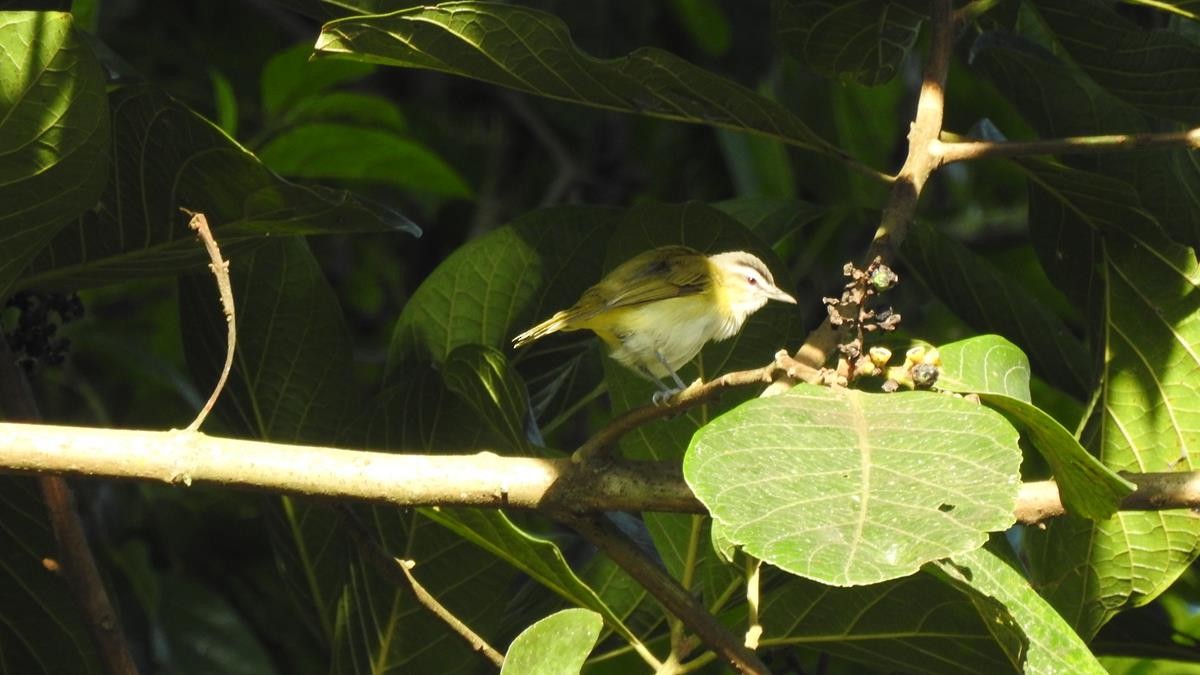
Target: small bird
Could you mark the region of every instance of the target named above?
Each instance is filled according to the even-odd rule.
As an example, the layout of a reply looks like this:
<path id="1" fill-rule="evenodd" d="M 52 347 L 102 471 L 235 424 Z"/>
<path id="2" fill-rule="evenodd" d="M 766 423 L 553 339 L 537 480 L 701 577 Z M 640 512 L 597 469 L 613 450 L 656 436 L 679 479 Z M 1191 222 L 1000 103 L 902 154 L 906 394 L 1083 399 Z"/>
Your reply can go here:
<path id="1" fill-rule="evenodd" d="M 661 390 L 654 395 L 654 403 L 660 404 L 686 387 L 675 371 L 693 359 L 707 342 L 724 340 L 738 333 L 746 319 L 771 299 L 794 304 L 797 300 L 777 287 L 770 271 L 758 257 L 743 251 L 730 251 L 709 256 L 687 246 L 673 245 L 645 251 L 612 270 L 600 282 L 588 289 L 572 307 L 561 311 L 512 339 L 518 349 L 553 332 L 592 329 L 610 348 L 612 358 L 656 383 Z M 661 380 L 669 375 L 679 388 L 671 390 Z"/>

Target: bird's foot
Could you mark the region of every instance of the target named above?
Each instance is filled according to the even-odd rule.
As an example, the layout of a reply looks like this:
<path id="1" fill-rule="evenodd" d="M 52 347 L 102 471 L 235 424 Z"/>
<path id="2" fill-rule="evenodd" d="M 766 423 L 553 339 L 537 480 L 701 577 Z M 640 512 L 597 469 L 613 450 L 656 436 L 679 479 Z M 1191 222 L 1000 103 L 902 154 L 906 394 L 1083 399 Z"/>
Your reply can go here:
<path id="1" fill-rule="evenodd" d="M 666 389 L 655 392 L 652 396 L 652 401 L 655 406 L 664 406 L 669 404 L 682 390 L 681 388 L 676 388 L 672 389 Z"/>

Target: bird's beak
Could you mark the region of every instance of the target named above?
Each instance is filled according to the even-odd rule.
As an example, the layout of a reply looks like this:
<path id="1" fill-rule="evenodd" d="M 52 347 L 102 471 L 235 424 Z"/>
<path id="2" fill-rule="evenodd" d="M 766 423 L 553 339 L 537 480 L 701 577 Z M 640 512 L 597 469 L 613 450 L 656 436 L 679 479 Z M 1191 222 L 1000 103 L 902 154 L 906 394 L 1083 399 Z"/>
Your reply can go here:
<path id="1" fill-rule="evenodd" d="M 767 293 L 768 298 L 791 304 L 797 304 L 797 299 L 776 287 L 771 287 Z"/>

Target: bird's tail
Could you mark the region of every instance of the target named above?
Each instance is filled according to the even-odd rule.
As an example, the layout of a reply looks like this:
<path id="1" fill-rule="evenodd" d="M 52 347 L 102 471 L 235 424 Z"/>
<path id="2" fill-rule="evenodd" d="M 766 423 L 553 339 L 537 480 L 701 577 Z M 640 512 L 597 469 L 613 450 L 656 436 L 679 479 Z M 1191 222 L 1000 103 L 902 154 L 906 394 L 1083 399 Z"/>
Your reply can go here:
<path id="1" fill-rule="evenodd" d="M 514 338 L 513 343 L 514 348 L 520 348 L 547 335 L 564 329 L 571 330 L 568 326 L 570 318 L 569 312 L 564 310 L 558 312 L 548 319 L 532 327 Z"/>

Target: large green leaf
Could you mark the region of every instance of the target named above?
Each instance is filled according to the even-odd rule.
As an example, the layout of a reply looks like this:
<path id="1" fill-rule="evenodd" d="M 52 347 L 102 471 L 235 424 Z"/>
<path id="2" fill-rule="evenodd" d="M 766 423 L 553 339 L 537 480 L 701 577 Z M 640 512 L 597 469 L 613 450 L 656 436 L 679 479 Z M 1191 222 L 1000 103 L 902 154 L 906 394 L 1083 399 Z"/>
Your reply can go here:
<path id="1" fill-rule="evenodd" d="M 401 231 L 416 234 L 420 229 L 398 213 L 339 191 L 290 183 L 273 174 L 253 155 L 206 120 L 152 86 L 123 88 L 109 96 L 113 114 L 112 178 L 99 206 L 59 233 L 19 282 L 22 287 L 78 288 L 146 276 L 174 276 L 187 269 L 202 269 L 209 260 L 187 224 L 188 216 L 180 212 L 181 207 L 205 213 L 214 235 L 228 256 L 242 244 L 262 241 L 268 236 L 367 231 Z"/>
<path id="2" fill-rule="evenodd" d="M 1028 650 L 1023 656 L 1022 672 L 1030 674 L 1084 673 L 1101 674 L 1105 672 L 1082 639 L 1053 607 L 1032 588 L 1019 570 L 1019 563 L 1000 547 L 1007 548 L 1007 543 L 1000 539 L 994 545 L 957 555 L 949 560 L 939 562 L 938 567 L 943 575 L 961 585 L 1001 603 L 1008 616 L 998 617 L 997 622 L 1014 621 L 1027 638 Z"/>
<path id="3" fill-rule="evenodd" d="M 822 139 L 784 107 L 741 86 L 658 49 L 642 48 L 618 59 L 598 60 L 575 48 L 564 22 L 550 14 L 518 6 L 484 2 L 447 2 L 434 6 L 413 8 L 376 16 L 350 17 L 326 23 L 316 45 L 319 53 L 348 55 L 367 62 L 428 69 L 474 78 L 525 92 L 606 109 L 645 114 L 668 119 L 705 124 L 764 135 L 789 144 L 839 156 L 845 155 Z"/>
<path id="4" fill-rule="evenodd" d="M 1098 84 L 1117 97 L 1149 113 L 1191 124 L 1200 123 L 1200 45 L 1182 35 L 1166 30 L 1146 30 L 1115 12 L 1111 3 L 1100 0 L 1036 0 L 1033 5 L 1074 61 Z"/>
<path id="5" fill-rule="evenodd" d="M 381 561 L 355 556 L 338 616 L 332 674 L 353 675 L 366 672 L 473 673 L 485 662 L 464 640 L 414 599 L 410 592 L 390 574 L 383 574 L 379 568 Z M 507 590 L 513 582 L 513 571 L 460 537 L 430 522 L 416 511 L 381 507 L 360 510 L 370 519 L 369 524 L 389 555 L 415 562 L 412 574 L 445 608 L 488 642 L 494 642 L 501 615 L 508 601 Z"/>
<path id="6" fill-rule="evenodd" d="M 574 605 L 598 612 L 613 630 L 631 642 L 636 639 L 620 618 L 596 592 L 577 576 L 567 563 L 560 548 L 546 539 L 532 535 L 520 528 L 501 511 L 477 509 L 438 510 L 423 509 L 425 515 L 525 574 L 543 586 Z"/>
<path id="7" fill-rule="evenodd" d="M 760 620 L 764 628 L 761 644 L 765 648 L 788 646 L 813 649 L 856 661 L 883 672 L 958 673 L 966 674 L 1019 672 L 995 640 L 989 626 L 992 616 L 983 617 L 974 602 L 961 592 L 925 573 L 867 586 L 840 588 L 790 576 L 782 585 L 769 585 L 763 595 Z"/>
<path id="8" fill-rule="evenodd" d="M 57 673 L 99 674 L 102 670 L 89 634 L 65 579 L 47 569 L 44 562 L 58 558 L 57 548 L 35 480 L 27 477 L 0 476 L 0 670 L 9 673 L 27 673 L 31 675 L 51 675 Z"/>
<path id="9" fill-rule="evenodd" d="M 238 339 L 234 369 L 213 413 L 226 431 L 240 436 L 282 441 L 334 442 L 364 400 L 349 381 L 353 361 L 351 341 L 336 298 L 302 238 L 279 239 L 232 258 L 231 273 L 237 313 Z M 327 648 L 333 641 L 336 609 L 342 597 L 350 556 L 344 525 L 329 506 L 297 498 L 285 497 L 264 502 L 273 548 L 284 578 L 314 638 Z M 197 382 L 211 387 L 224 361 L 226 323 L 218 306 L 216 284 L 210 273 L 187 276 L 180 281 L 180 311 L 186 352 Z"/>
<path id="10" fill-rule="evenodd" d="M 1073 255 L 1079 255 L 1078 242 L 1087 242 L 1083 257 L 1098 266 L 1094 291 L 1096 348 L 1105 355 L 1098 401 L 1081 437 L 1085 445 L 1113 470 L 1164 471 L 1190 468 L 1200 444 L 1200 384 L 1194 376 L 1200 363 L 1200 271 L 1193 251 L 1170 240 L 1157 225 L 1112 179 L 1045 165 L 1034 165 L 1036 182 L 1030 198 L 1030 224 Z M 1172 583 L 1200 552 L 1200 519 L 1185 511 L 1160 511 L 1146 513 L 1120 512 L 1109 521 L 1095 523 L 1074 518 L 1059 519 L 1029 533 L 1029 566 L 1034 583 L 1086 639 L 1119 610 L 1147 603 Z"/>
<path id="11" fill-rule="evenodd" d="M 907 267 L 963 320 L 980 332 L 996 332 L 1017 343 L 1033 363 L 1037 373 L 1046 380 L 1081 399 L 1086 397 L 1092 381 L 1087 350 L 1062 320 L 1037 297 L 984 259 L 926 224 L 915 223 L 903 245 L 904 259 Z"/>
<path id="12" fill-rule="evenodd" d="M 443 373 L 443 377 L 449 389 L 466 401 L 491 428 L 496 436 L 505 440 L 510 450 L 528 452 L 533 444 L 525 430 L 525 423 L 529 415 L 528 397 L 524 383 L 499 350 L 481 345 L 466 344 L 458 347 L 448 356 Z"/>
<path id="13" fill-rule="evenodd" d="M 878 85 L 893 78 L 916 41 L 928 4 L 914 0 L 853 0 L 841 2 L 826 0 L 773 0 L 772 22 L 780 47 L 807 68 L 822 76 L 851 79 L 865 85 Z"/>
<path id="14" fill-rule="evenodd" d="M 108 104 L 105 99 L 104 76 L 93 53 L 74 33 L 71 14 L 51 12 L 2 12 L 0 20 L 0 118 L 0 246 L 0 298 L 6 296 L 13 283 L 37 254 L 70 219 L 95 206 L 106 180 L 110 133 Z"/>
<path id="15" fill-rule="evenodd" d="M 1085 450 L 1075 437 L 1052 417 L 1032 404 L 1030 398 L 1028 361 L 1018 348 L 999 336 L 985 335 L 941 346 L 942 373 L 938 380 L 939 388 L 957 392 L 978 394 L 985 403 L 1001 411 L 1018 426 L 1049 463 L 1068 511 L 1077 515 L 1095 520 L 1105 520 L 1115 513 L 1122 499 L 1136 489 L 1133 484 L 1123 479 Z"/>
<path id="16" fill-rule="evenodd" d="M 284 50 L 273 56 L 264 67 L 260 82 L 263 111 L 268 118 L 277 118 L 283 116 L 293 107 L 310 97 L 341 83 L 354 81 L 369 75 L 374 69 L 371 65 L 344 61 L 310 59 L 313 49 L 310 42 L 304 42 Z"/>
<path id="17" fill-rule="evenodd" d="M 621 212 L 599 207 L 557 207 L 531 213 L 504 227 L 461 246 L 435 269 L 422 283 L 405 306 L 397 322 L 389 354 L 389 373 L 407 360 L 442 362 L 459 345 L 478 344 L 500 348 L 508 345 L 512 336 L 544 315 L 567 306 L 599 278 L 605 243 Z"/>
<path id="18" fill-rule="evenodd" d="M 230 431 L 243 436 L 280 441 L 333 442 L 354 413 L 361 409 L 362 394 L 355 389 L 349 374 L 353 360 L 351 339 L 336 298 L 303 238 L 280 239 L 235 257 L 230 264 L 237 316 L 238 338 L 234 368 L 215 410 Z M 225 358 L 226 323 L 218 305 L 216 282 L 210 273 L 186 276 L 181 283 L 181 319 L 187 354 L 198 382 L 206 386 L 214 385 Z"/>
<path id="19" fill-rule="evenodd" d="M 997 34 L 985 34 L 978 42 L 975 66 L 986 74 L 1018 109 L 1022 116 L 1042 137 L 1083 136 L 1097 134 L 1121 134 L 1160 130 L 1159 126 L 1132 106 L 1117 98 L 1077 70 L 1015 38 L 1000 39 Z M 1200 179 L 1200 155 L 1185 147 L 1134 152 L 1106 153 L 1090 156 L 1063 157 L 1063 161 L 1073 167 L 1109 176 L 1122 181 L 1139 196 L 1141 208 L 1157 217 L 1160 225 L 1177 240 L 1196 246 L 1200 245 L 1200 192 L 1193 188 Z M 1048 273 L 1052 276 L 1062 263 L 1055 261 L 1046 263 Z M 1070 270 L 1062 278 L 1078 280 L 1089 275 L 1072 274 Z M 1072 288 L 1071 280 L 1063 288 Z"/>
<path id="20" fill-rule="evenodd" d="M 417 605 L 407 589 L 392 576 L 379 573 L 376 562 L 357 554 L 351 556 L 350 574 L 335 619 L 333 672 L 351 674 L 375 668 L 400 672 L 469 672 L 484 661 L 434 615 Z M 427 517 L 434 511 L 380 507 L 356 508 L 357 516 L 389 555 L 416 562 L 413 573 L 420 584 L 486 640 L 494 641 L 515 572 L 500 560 Z M 369 413 L 354 427 L 353 442 L 362 447 L 401 453 L 431 454 L 473 452 L 482 447 L 495 447 L 499 439 L 483 424 L 478 424 L 478 413 L 446 387 L 440 374 L 427 364 L 406 363 L 393 385 L 382 392 Z"/>
<path id="21" fill-rule="evenodd" d="M 594 647 L 603 624 L 600 615 L 585 609 L 567 609 L 535 622 L 514 639 L 507 652 L 500 675 L 574 675 L 580 672 L 588 655 Z"/>
<path id="22" fill-rule="evenodd" d="M 271 139 L 259 152 L 262 163 L 285 177 L 363 183 L 382 183 L 417 192 L 452 197 L 470 197 L 473 193 L 460 175 L 442 159 L 419 141 L 401 136 L 390 131 L 326 122 L 312 122 L 287 129 Z"/>
<path id="23" fill-rule="evenodd" d="M 1010 527 L 1019 483 L 1020 454 L 1015 430 L 996 412 L 961 399 L 928 392 L 877 394 L 800 385 L 784 395 L 751 401 L 698 430 L 684 460 L 685 479 L 732 540 L 754 556 L 800 576 L 839 586 L 870 584 L 911 574 L 926 562 L 972 550 L 986 542 L 988 532 Z"/>

